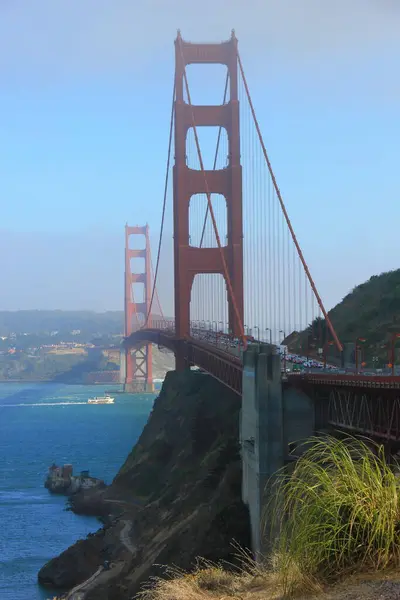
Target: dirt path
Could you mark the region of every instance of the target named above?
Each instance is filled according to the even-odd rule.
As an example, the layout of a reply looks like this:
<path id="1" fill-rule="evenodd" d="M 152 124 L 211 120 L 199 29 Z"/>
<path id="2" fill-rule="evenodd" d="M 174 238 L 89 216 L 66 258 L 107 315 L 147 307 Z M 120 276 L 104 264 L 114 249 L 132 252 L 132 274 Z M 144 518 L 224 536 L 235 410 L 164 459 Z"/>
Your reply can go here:
<path id="1" fill-rule="evenodd" d="M 88 591 L 91 590 L 99 585 L 103 584 L 117 576 L 122 570 L 124 566 L 124 562 L 122 562 L 113 566 L 109 570 L 105 570 L 101 567 L 87 580 L 81 584 L 77 586 L 67 595 L 66 600 L 84 600 Z"/>
<path id="2" fill-rule="evenodd" d="M 143 510 L 144 506 L 143 504 L 138 501 L 134 502 L 129 502 L 121 500 L 108 499 L 104 499 L 104 503 L 107 503 L 121 505 L 129 507 L 132 507 L 136 509 Z"/>
<path id="3" fill-rule="evenodd" d="M 70 591 L 66 597 L 66 600 L 81 600 L 84 598 L 85 590 L 101 573 L 103 571 L 103 567 L 99 567 L 97 571 L 88 579 L 82 583 L 76 586 Z"/>
<path id="4" fill-rule="evenodd" d="M 132 542 L 129 536 L 129 533 L 132 527 L 132 521 L 130 520 L 123 520 L 124 526 L 120 533 L 120 540 L 121 542 L 127 549 L 131 554 L 135 554 L 137 550 L 133 543 Z"/>
<path id="5" fill-rule="evenodd" d="M 109 570 L 105 570 L 102 566 L 98 568 L 96 572 L 89 578 L 87 580 L 73 588 L 66 597 L 66 600 L 84 600 L 87 592 L 97 586 L 106 582 L 119 574 L 125 564 L 123 562 L 112 566 Z M 129 534 L 132 527 L 132 520 L 122 520 L 123 526 L 120 532 L 120 541 L 131 554 L 135 554 L 137 550 L 132 542 Z"/>

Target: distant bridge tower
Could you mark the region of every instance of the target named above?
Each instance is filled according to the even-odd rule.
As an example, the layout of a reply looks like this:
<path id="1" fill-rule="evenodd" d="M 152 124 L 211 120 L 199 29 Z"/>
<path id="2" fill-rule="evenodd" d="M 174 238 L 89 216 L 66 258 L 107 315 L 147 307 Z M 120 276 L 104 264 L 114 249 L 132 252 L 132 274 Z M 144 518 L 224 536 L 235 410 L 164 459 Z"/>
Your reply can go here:
<path id="1" fill-rule="evenodd" d="M 125 226 L 125 337 L 129 337 L 133 332 L 145 324 L 149 313 L 152 292 L 150 246 L 148 225 L 144 226 Z M 143 392 L 154 392 L 152 365 L 152 347 L 150 343 L 140 347 L 125 350 L 124 388 L 126 392 L 138 393 Z M 130 248 L 130 239 L 134 236 L 144 236 L 144 247 L 139 249 Z M 131 266 L 131 259 L 144 259 L 144 266 L 143 271 Z M 147 324 L 151 327 L 151 317 Z"/>

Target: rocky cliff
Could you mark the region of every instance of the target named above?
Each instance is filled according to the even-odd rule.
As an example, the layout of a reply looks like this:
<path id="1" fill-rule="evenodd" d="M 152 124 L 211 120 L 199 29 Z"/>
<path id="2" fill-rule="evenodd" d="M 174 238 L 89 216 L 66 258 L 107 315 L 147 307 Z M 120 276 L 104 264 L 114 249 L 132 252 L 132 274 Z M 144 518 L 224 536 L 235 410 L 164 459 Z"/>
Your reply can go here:
<path id="1" fill-rule="evenodd" d="M 113 567 L 87 590 L 84 598 L 100 600 L 111 598 L 118 600 L 132 598 L 144 582 L 162 571 L 158 565 L 173 565 L 186 569 L 191 567 L 199 555 L 210 560 L 234 561 L 236 552 L 232 545 L 233 539 L 246 547 L 250 546 L 248 513 L 241 501 L 241 466 L 239 452 L 239 421 L 240 399 L 209 376 L 198 372 L 175 373 L 170 372 L 139 440 L 109 488 L 90 497 L 77 498 L 75 509 L 87 512 L 91 502 L 95 503 L 97 513 L 108 506 L 114 516 L 99 533 L 77 544 L 45 565 L 39 573 L 39 580 L 49 585 L 71 587 L 88 577 L 107 559 Z M 74 568 L 78 561 L 80 565 L 79 572 Z"/>

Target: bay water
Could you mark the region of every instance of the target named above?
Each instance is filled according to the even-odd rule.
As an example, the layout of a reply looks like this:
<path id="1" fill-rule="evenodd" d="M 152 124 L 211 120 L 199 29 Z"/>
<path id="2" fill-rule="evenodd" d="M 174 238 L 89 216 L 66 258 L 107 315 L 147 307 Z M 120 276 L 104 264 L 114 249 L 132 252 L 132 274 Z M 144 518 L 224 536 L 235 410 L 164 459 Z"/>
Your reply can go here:
<path id="1" fill-rule="evenodd" d="M 89 470 L 91 475 L 111 482 L 139 437 L 152 408 L 155 395 L 115 395 L 115 405 L 87 405 L 88 397 L 100 395 L 113 386 L 76 386 L 57 384 L 15 384 L 1 383 L 0 388 L 0 600 L 43 600 L 55 596 L 51 592 L 41 589 L 37 583 L 37 574 L 42 565 L 79 539 L 85 538 L 88 533 L 96 531 L 101 525 L 96 518 L 79 516 L 65 510 L 66 497 L 52 495 L 43 487 L 48 468 L 54 462 L 59 465 L 71 463 L 76 474 L 82 470 Z"/>

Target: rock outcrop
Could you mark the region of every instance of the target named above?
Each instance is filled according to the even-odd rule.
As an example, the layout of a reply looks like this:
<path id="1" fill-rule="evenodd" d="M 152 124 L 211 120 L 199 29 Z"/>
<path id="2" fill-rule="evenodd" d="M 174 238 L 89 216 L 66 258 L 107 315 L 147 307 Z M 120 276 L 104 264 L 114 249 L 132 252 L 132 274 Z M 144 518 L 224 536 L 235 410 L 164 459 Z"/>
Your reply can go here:
<path id="1" fill-rule="evenodd" d="M 61 468 L 54 464 L 50 468 L 44 484 L 47 489 L 52 493 L 70 496 L 81 491 L 96 489 L 97 490 L 106 488 L 104 481 L 97 478 L 91 477 L 87 471 L 83 471 L 80 475 L 76 476 L 73 475 L 72 465 L 63 465 Z"/>
<path id="2" fill-rule="evenodd" d="M 197 372 L 190 371 L 183 373 L 170 372 L 139 440 L 111 485 L 95 497 L 99 509 L 109 505 L 111 512 L 118 509 L 119 513 L 103 532 L 75 545 L 43 567 L 39 574 L 39 580 L 49 585 L 63 587 L 75 585 L 94 572 L 103 560 L 124 561 L 124 568 L 117 578 L 100 585 L 87 594 L 87 599 L 105 600 L 111 597 L 115 600 L 131 599 L 149 577 L 161 573 L 160 565 L 172 564 L 188 570 L 199 556 L 214 561 L 235 562 L 236 551 L 232 544 L 233 540 L 246 547 L 250 547 L 250 532 L 248 512 L 241 500 L 241 464 L 239 450 L 239 422 L 240 398 L 207 375 Z M 126 537 L 128 521 L 131 519 L 133 535 L 128 545 Z M 68 563 L 75 576 L 67 578 Z M 81 566 L 80 572 L 76 573 L 77 560 Z"/>

